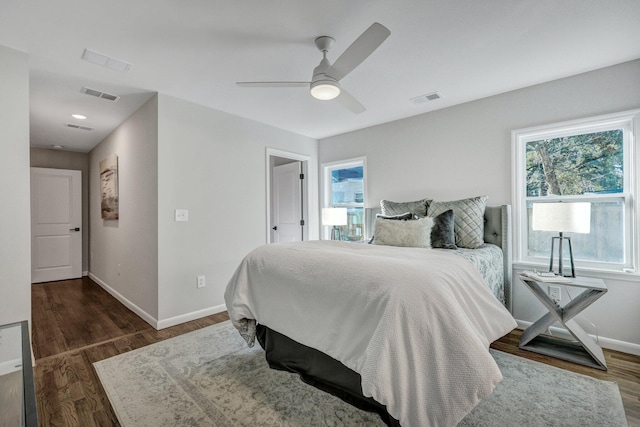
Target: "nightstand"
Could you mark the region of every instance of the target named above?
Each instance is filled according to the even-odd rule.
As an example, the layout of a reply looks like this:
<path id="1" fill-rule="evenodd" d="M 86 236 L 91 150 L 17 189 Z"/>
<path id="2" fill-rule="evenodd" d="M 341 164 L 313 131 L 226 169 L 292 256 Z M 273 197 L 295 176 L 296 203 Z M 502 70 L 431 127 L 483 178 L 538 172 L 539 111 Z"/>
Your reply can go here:
<path id="1" fill-rule="evenodd" d="M 519 348 L 603 370 L 608 370 L 602 348 L 572 319 L 607 292 L 607 287 L 601 279 L 585 278 L 575 278 L 567 282 L 559 282 L 555 283 L 536 280 L 522 274 L 519 278 L 547 309 L 548 313 L 543 316 L 524 331 L 519 344 Z M 546 290 L 548 285 L 561 285 L 584 289 L 583 292 L 563 307 L 550 298 Z M 541 335 L 556 321 L 560 322 L 577 341 L 577 342 Z"/>

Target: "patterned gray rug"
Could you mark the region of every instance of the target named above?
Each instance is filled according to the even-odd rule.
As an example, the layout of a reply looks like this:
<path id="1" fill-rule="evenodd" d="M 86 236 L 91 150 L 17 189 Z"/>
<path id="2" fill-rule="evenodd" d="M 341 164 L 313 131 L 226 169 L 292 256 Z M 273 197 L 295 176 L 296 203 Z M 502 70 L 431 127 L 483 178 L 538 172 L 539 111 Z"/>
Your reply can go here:
<path id="1" fill-rule="evenodd" d="M 229 322 L 225 322 L 98 362 L 94 366 L 120 422 L 125 427 L 160 426 L 385 426 L 376 415 L 361 411 L 300 381 L 297 375 L 269 369 L 259 344 L 249 349 Z M 491 396 L 481 403 L 461 422 L 460 426 L 627 426 L 617 384 L 594 379 L 493 350 L 492 354 L 501 368 L 504 378 Z"/>

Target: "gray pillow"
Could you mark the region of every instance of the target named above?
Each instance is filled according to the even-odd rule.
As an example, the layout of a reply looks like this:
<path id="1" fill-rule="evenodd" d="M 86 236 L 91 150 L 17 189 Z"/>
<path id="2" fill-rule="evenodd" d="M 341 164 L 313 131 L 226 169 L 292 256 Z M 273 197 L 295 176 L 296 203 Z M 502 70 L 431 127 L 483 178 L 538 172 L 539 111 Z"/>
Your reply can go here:
<path id="1" fill-rule="evenodd" d="M 416 219 L 414 214 L 410 212 L 406 212 L 401 214 L 395 215 L 390 215 L 376 214 L 376 218 L 379 218 L 393 220 L 411 220 Z"/>
<path id="2" fill-rule="evenodd" d="M 395 202 L 387 200 L 381 200 L 380 204 L 383 216 L 391 216 L 400 215 L 407 212 L 411 212 L 419 217 L 423 217 L 427 216 L 428 207 L 431 200 L 426 198 L 421 200 L 409 202 Z"/>
<path id="3" fill-rule="evenodd" d="M 430 240 L 432 248 L 453 249 L 458 249 L 455 243 L 454 220 L 455 216 L 454 211 L 451 209 L 433 217 L 434 223 L 431 232 Z"/>
<path id="4" fill-rule="evenodd" d="M 387 216 L 380 214 L 376 214 L 376 218 L 380 218 L 390 220 L 405 220 L 403 221 L 417 219 L 415 215 L 410 212 L 407 212 L 402 214 L 397 215 Z M 368 243 L 371 243 L 370 244 L 374 241 L 375 237 L 375 222 L 374 224 L 374 232 L 371 238 L 369 239 Z"/>
<path id="5" fill-rule="evenodd" d="M 487 198 L 485 195 L 476 197 L 446 202 L 432 201 L 429 205 L 428 215 L 434 217 L 450 209 L 454 211 L 454 223 L 455 243 L 458 247 L 474 249 L 480 247 L 484 242 L 484 215 Z"/>
<path id="6" fill-rule="evenodd" d="M 401 221 L 384 219 L 377 216 L 375 223 L 376 234 L 372 244 L 380 245 L 410 247 L 431 248 L 430 236 L 434 221 L 433 218 L 427 217 L 414 220 Z"/>

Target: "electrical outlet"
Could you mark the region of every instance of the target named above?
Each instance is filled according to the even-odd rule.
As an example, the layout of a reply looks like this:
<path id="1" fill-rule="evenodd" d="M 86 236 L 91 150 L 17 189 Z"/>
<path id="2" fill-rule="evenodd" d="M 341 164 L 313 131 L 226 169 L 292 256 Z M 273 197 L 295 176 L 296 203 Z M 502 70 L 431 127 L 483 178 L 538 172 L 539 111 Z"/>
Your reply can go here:
<path id="1" fill-rule="evenodd" d="M 199 276 L 197 276 L 197 288 L 201 288 L 205 287 L 206 283 L 205 280 L 205 276 L 203 275 Z"/>
<path id="2" fill-rule="evenodd" d="M 548 292 L 551 299 L 557 303 L 561 301 L 561 288 L 557 286 L 549 286 L 548 288 Z"/>

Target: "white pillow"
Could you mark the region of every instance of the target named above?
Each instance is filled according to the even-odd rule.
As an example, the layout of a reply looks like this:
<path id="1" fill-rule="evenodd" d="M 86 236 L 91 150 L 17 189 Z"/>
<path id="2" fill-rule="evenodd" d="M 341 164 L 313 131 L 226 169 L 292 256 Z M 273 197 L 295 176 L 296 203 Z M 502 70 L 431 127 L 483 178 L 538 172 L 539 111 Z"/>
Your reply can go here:
<path id="1" fill-rule="evenodd" d="M 392 220 L 380 218 L 376 218 L 375 225 L 375 235 L 373 243 L 379 245 L 431 248 L 431 230 L 434 223 L 433 218 L 429 217 L 413 220 Z"/>

